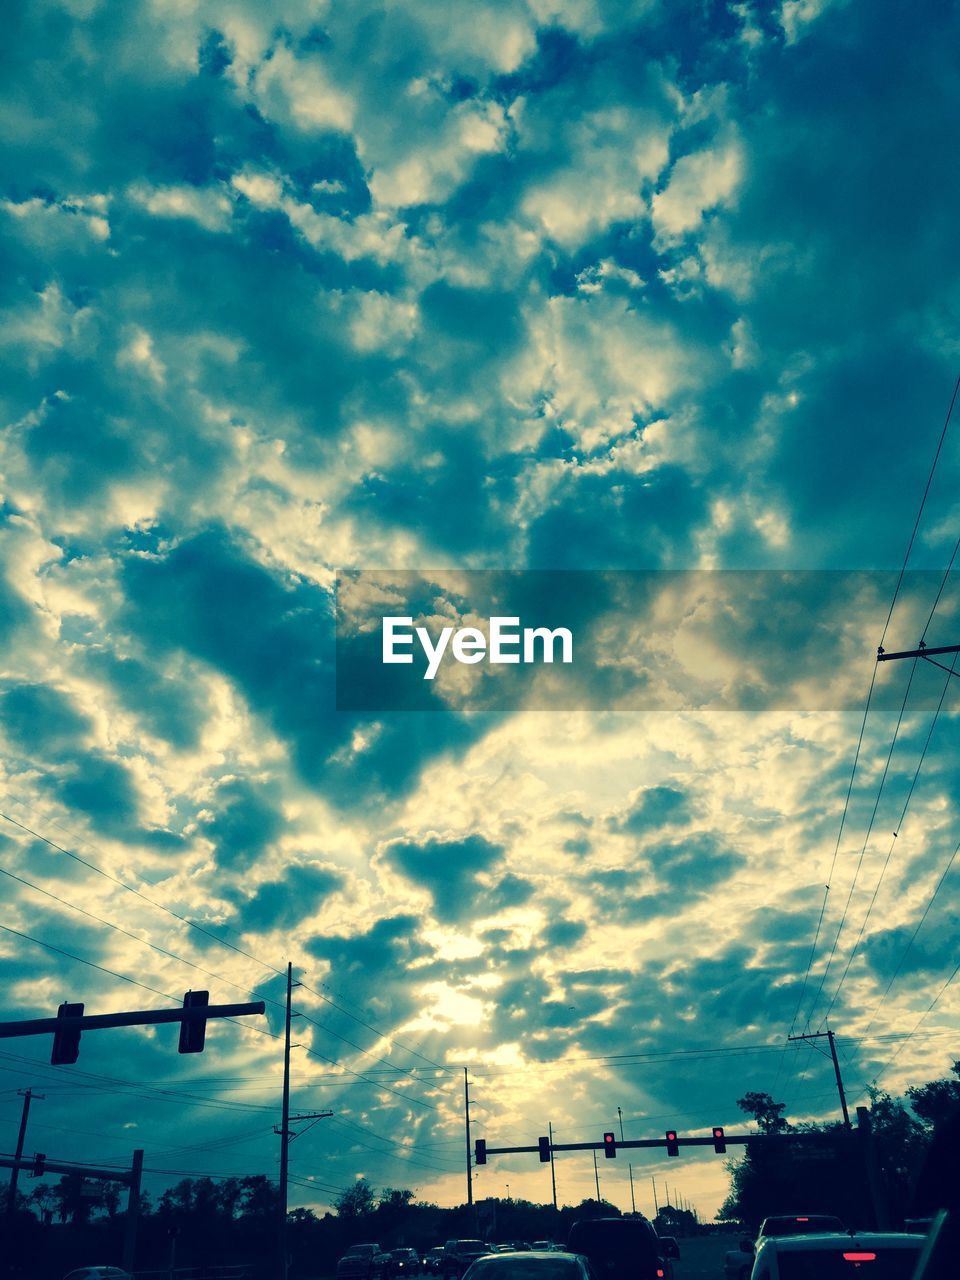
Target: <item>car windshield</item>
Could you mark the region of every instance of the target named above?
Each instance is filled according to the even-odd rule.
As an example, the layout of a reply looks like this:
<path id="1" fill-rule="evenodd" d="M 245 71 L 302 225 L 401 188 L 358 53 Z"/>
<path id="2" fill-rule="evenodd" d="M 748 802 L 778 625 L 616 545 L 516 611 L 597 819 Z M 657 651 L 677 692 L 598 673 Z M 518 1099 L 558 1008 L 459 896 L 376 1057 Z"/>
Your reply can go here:
<path id="1" fill-rule="evenodd" d="M 581 1280 L 580 1268 L 573 1258 L 556 1256 L 548 1257 L 510 1255 L 480 1259 L 469 1268 L 464 1280 Z"/>
<path id="2" fill-rule="evenodd" d="M 852 1239 L 832 1250 L 783 1251 L 778 1258 L 780 1280 L 879 1280 L 911 1280 L 921 1246 L 892 1249 L 865 1246 Z"/>

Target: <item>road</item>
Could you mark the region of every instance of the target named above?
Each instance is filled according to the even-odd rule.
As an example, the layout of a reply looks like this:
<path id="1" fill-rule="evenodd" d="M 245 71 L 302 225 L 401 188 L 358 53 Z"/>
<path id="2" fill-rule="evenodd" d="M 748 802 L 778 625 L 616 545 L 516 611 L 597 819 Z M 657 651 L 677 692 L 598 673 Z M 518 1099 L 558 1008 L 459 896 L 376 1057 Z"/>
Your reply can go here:
<path id="1" fill-rule="evenodd" d="M 717 1235 L 682 1239 L 678 1241 L 681 1255 L 680 1259 L 674 1263 L 674 1272 L 675 1280 L 722 1280 L 724 1257 L 727 1251 L 737 1247 L 737 1237 L 730 1235 Z"/>

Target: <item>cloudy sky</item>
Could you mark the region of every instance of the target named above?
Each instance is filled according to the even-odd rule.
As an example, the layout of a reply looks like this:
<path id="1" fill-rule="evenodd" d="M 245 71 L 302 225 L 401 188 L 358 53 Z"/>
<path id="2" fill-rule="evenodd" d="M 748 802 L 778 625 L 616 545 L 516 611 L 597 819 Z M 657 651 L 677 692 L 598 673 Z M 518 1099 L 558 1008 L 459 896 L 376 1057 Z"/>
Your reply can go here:
<path id="1" fill-rule="evenodd" d="M 875 1075 L 889 1088 L 943 1074 L 954 1056 L 960 989 L 954 990 L 958 712 L 950 677 L 928 664 L 884 664 L 856 755 L 875 649 L 914 646 L 941 578 L 912 579 L 883 627 L 960 366 L 955 8 L 924 19 L 888 0 L 487 0 L 321 3 L 316 0 L 12 0 L 0 59 L 2 442 L 0 446 L 3 1018 L 47 1015 L 68 998 L 94 1012 L 170 1005 L 193 986 L 218 1002 L 265 998 L 266 1019 L 210 1026 L 203 1056 L 179 1058 L 172 1027 L 85 1035 L 76 1068 L 47 1066 L 48 1039 L 7 1041 L 0 1056 L 0 1150 L 14 1148 L 22 1086 L 38 1088 L 26 1149 L 120 1164 L 142 1145 L 154 1195 L 178 1173 L 276 1173 L 283 973 L 296 967 L 293 1109 L 335 1111 L 293 1146 L 291 1203 L 321 1206 L 358 1175 L 450 1204 L 464 1199 L 462 1066 L 471 1068 L 477 1133 L 492 1144 L 599 1139 L 621 1111 L 627 1138 L 737 1124 L 736 1098 L 750 1088 L 774 1092 L 794 1120 L 836 1115 L 830 1061 L 786 1034 L 835 1026 L 852 1101 Z M 429 590 L 422 616 L 477 616 L 467 570 L 568 570 L 529 578 L 531 612 L 589 630 L 600 659 L 567 698 L 454 681 L 422 710 L 337 699 L 336 573 L 403 570 Z M 948 431 L 911 552 L 910 568 L 945 569 L 959 531 L 957 445 Z M 727 1189 L 720 1159 L 636 1159 L 640 1208 L 651 1210 L 651 1174 L 712 1214 Z M 536 1158 L 508 1157 L 477 1171 L 476 1195 L 550 1195 Z M 557 1164 L 562 1201 L 591 1193 L 593 1162 L 570 1154 Z M 931 645 L 960 640 L 952 577 L 928 625 Z M 652 652 L 683 696 L 637 703 Z M 604 1195 L 629 1208 L 624 1159 L 602 1170 Z M 780 570 L 819 571 L 783 611 Z M 765 570 L 711 596 L 704 570 Z M 639 580 L 598 571 L 646 571 L 641 599 L 610 586 Z M 379 677 L 361 649 L 354 687 Z"/>

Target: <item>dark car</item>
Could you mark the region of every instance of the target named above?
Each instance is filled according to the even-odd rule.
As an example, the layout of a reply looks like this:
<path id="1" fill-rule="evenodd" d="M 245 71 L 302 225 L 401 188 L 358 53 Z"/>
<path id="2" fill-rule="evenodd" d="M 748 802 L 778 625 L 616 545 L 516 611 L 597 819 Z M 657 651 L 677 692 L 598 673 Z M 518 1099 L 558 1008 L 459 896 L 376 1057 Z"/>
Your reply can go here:
<path id="1" fill-rule="evenodd" d="M 552 1250 L 532 1251 L 524 1250 L 485 1256 L 474 1262 L 465 1274 L 464 1280 L 594 1280 L 586 1259 L 568 1252 Z"/>
<path id="2" fill-rule="evenodd" d="M 339 1260 L 336 1267 L 336 1280 L 377 1280 L 384 1275 L 389 1260 L 377 1243 L 365 1243 L 352 1246 Z"/>
<path id="3" fill-rule="evenodd" d="M 441 1274 L 446 1280 L 459 1279 L 477 1259 L 488 1254 L 488 1246 L 478 1239 L 454 1239 L 446 1242 L 441 1263 Z"/>
<path id="4" fill-rule="evenodd" d="M 418 1275 L 422 1270 L 420 1257 L 414 1249 L 406 1247 L 401 1247 L 391 1251 L 386 1270 L 388 1276 L 393 1277 Z"/>
<path id="5" fill-rule="evenodd" d="M 659 1243 L 653 1224 L 644 1217 L 631 1218 L 605 1218 L 582 1220 L 573 1224 L 568 1237 L 567 1252 L 586 1256 L 598 1280 L 657 1280 L 664 1270 Z"/>
<path id="6" fill-rule="evenodd" d="M 423 1266 L 425 1271 L 431 1275 L 438 1275 L 441 1273 L 442 1261 L 444 1254 L 444 1248 L 442 1245 L 433 1247 L 426 1253 L 423 1259 Z"/>

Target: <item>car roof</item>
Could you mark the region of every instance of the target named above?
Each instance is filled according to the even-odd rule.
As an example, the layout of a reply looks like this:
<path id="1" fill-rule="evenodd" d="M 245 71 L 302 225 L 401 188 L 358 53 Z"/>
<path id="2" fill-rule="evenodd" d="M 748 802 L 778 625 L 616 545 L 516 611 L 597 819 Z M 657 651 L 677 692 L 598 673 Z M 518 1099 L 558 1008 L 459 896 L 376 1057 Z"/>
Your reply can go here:
<path id="1" fill-rule="evenodd" d="M 854 1249 L 858 1247 L 869 1248 L 901 1248 L 920 1247 L 925 1242 L 926 1236 L 913 1233 L 838 1233 L 834 1232 L 784 1237 L 774 1237 L 764 1240 L 761 1250 L 771 1252 L 798 1252 L 834 1249 L 841 1245 Z"/>
<path id="2" fill-rule="evenodd" d="M 543 1250 L 534 1250 L 512 1250 L 490 1255 L 489 1262 L 496 1262 L 502 1259 L 508 1260 L 517 1259 L 529 1260 L 542 1257 L 550 1260 L 565 1259 L 579 1259 L 584 1256 L 573 1251 Z"/>

